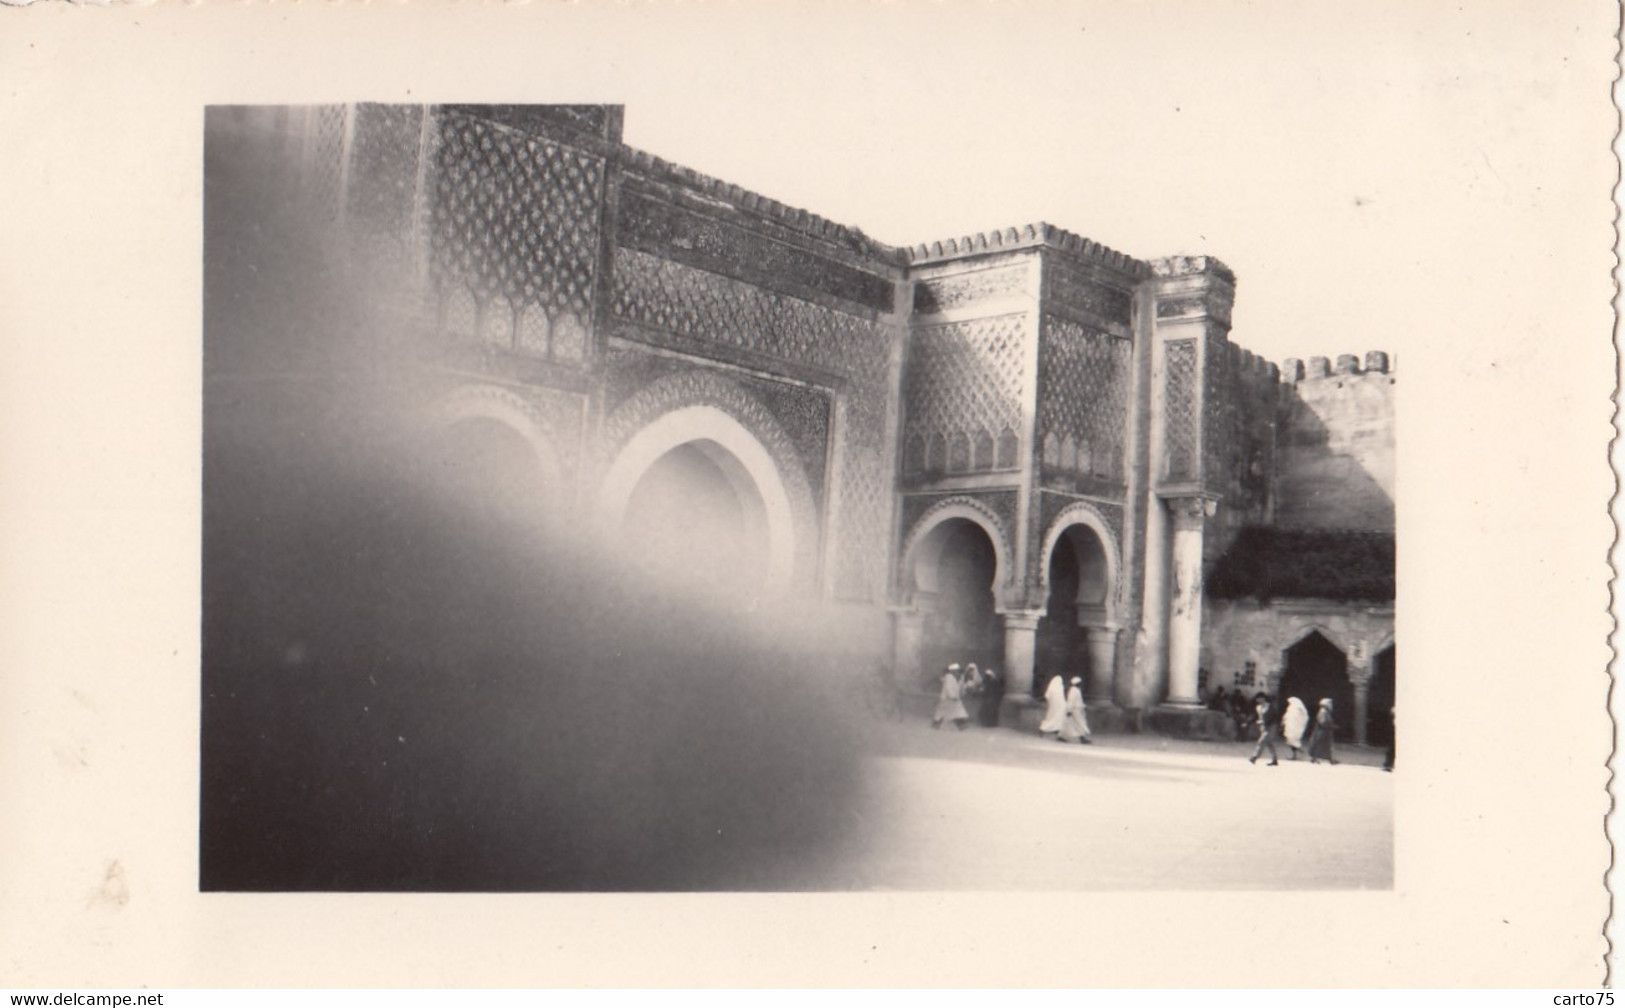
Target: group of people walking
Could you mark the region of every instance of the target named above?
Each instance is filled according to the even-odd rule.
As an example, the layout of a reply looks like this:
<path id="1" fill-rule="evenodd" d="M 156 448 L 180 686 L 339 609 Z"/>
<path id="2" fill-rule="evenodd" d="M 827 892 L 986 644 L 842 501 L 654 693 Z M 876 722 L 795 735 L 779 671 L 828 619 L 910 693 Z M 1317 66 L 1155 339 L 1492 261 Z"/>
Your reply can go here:
<path id="1" fill-rule="evenodd" d="M 1259 741 L 1248 761 L 1254 764 L 1267 747 L 1270 755 L 1270 766 L 1279 765 L 1275 744 L 1277 740 L 1284 741 L 1291 751 L 1291 759 L 1298 759 L 1300 751 L 1307 749 L 1311 764 L 1317 764 L 1322 758 L 1332 764 L 1337 763 L 1333 750 L 1334 735 L 1337 727 L 1333 713 L 1333 701 L 1329 698 L 1321 698 L 1312 724 L 1307 708 L 1301 699 L 1295 696 L 1288 699 L 1285 710 L 1277 715 L 1268 695 L 1260 694 L 1255 698 L 1254 713 L 1259 732 Z M 1308 731 L 1307 746 L 1304 740 Z"/>
<path id="2" fill-rule="evenodd" d="M 1306 751 L 1310 764 L 1335 763 L 1334 739 L 1337 728 L 1332 698 L 1320 698 L 1313 718 L 1300 697 L 1289 697 L 1281 711 L 1264 692 L 1254 696 L 1249 722 L 1257 726 L 1258 742 L 1248 761 L 1253 764 L 1268 750 L 1270 767 L 1278 765 L 1277 741 L 1288 746 L 1293 761 Z M 965 701 L 976 700 L 976 722 L 985 727 L 998 727 L 1005 680 L 994 669 L 980 670 L 975 663 L 947 665 L 940 677 L 938 701 L 932 717 L 932 727 L 938 729 L 948 722 L 964 731 L 972 720 Z M 1040 735 L 1065 743 L 1092 744 L 1081 676 L 1052 675 L 1044 691 L 1045 712 L 1039 726 Z M 1390 742 L 1383 769 L 1393 768 L 1394 748 Z"/>
<path id="3" fill-rule="evenodd" d="M 980 670 L 973 662 L 963 666 L 955 663 L 948 666 L 940 676 L 938 701 L 932 717 L 932 727 L 939 729 L 948 722 L 962 730 L 968 727 L 971 719 L 965 703 L 968 698 L 975 698 L 977 705 L 977 723 L 985 727 L 998 727 L 1005 682 L 994 669 Z M 1071 677 L 1069 686 L 1061 674 L 1050 677 L 1044 696 L 1046 707 L 1039 729 L 1041 735 L 1069 743 L 1092 744 L 1083 695 L 1081 677 Z"/>
<path id="4" fill-rule="evenodd" d="M 977 723 L 985 727 L 997 727 L 1004 693 L 1004 680 L 995 669 L 979 670 L 975 662 L 963 665 L 955 663 L 948 666 L 940 676 L 939 697 L 932 719 L 932 727 L 940 729 L 945 722 L 953 722 L 961 731 L 969 726 L 970 716 L 965 705 L 967 697 L 977 701 Z"/>

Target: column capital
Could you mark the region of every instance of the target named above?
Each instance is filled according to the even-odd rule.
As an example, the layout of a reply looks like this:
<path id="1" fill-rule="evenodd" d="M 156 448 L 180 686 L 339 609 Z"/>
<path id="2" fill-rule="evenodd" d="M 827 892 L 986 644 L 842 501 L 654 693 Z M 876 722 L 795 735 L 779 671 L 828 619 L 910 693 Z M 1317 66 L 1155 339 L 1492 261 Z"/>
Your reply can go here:
<path id="1" fill-rule="evenodd" d="M 1013 609 L 998 611 L 1007 629 L 1036 629 L 1040 620 L 1046 615 L 1046 609 Z"/>
<path id="2" fill-rule="evenodd" d="M 1213 321 L 1228 330 L 1231 324 L 1235 290 L 1235 275 L 1226 265 L 1215 258 L 1204 256 L 1175 256 L 1152 261 L 1154 294 L 1156 302 L 1156 318 L 1159 328 L 1175 323 L 1194 321 Z"/>
<path id="3" fill-rule="evenodd" d="M 1176 530 L 1202 529 L 1206 519 L 1216 514 L 1219 501 L 1219 496 L 1207 492 L 1184 490 L 1170 490 L 1159 493 L 1170 513 Z"/>

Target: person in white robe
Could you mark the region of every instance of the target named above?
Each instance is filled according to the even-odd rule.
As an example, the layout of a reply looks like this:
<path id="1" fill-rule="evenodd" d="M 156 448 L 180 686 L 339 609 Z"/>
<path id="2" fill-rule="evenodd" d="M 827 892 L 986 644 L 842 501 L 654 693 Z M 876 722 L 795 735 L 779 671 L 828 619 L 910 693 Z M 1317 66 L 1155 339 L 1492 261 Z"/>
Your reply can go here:
<path id="1" fill-rule="evenodd" d="M 1282 718 L 1283 739 L 1292 751 L 1292 759 L 1297 760 L 1300 752 L 1304 747 L 1304 734 L 1308 727 L 1310 718 L 1306 707 L 1301 699 L 1295 696 L 1288 699 L 1287 706 Z"/>
<path id="2" fill-rule="evenodd" d="M 1086 708 L 1084 702 L 1081 677 L 1072 677 L 1066 693 L 1063 723 L 1058 736 L 1059 741 L 1092 744 L 1091 734 L 1087 721 Z"/>
<path id="3" fill-rule="evenodd" d="M 1064 724 L 1066 713 L 1066 699 L 1064 683 L 1060 675 L 1054 675 L 1048 682 L 1044 696 L 1046 707 L 1044 715 L 1039 727 L 1040 734 L 1053 735 L 1059 733 Z"/>
<path id="4" fill-rule="evenodd" d="M 944 721 L 952 720 L 960 730 L 966 728 L 970 717 L 962 702 L 961 695 L 960 666 L 954 663 L 943 672 L 940 681 L 939 701 L 933 714 L 932 723 L 933 728 L 940 729 Z"/>

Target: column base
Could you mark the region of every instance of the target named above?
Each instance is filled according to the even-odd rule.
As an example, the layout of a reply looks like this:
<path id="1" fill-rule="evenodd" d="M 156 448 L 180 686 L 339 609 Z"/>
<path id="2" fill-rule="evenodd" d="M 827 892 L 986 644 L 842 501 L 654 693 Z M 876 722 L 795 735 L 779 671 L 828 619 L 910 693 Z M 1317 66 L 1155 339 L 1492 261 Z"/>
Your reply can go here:
<path id="1" fill-rule="evenodd" d="M 1140 731 L 1140 712 L 1119 707 L 1114 703 L 1104 703 L 1098 706 L 1094 702 L 1086 700 L 1086 715 L 1092 734 L 1130 734 Z M 1007 697 L 1001 709 L 1001 725 L 1037 734 L 1046 709 L 1044 700 Z"/>
<path id="2" fill-rule="evenodd" d="M 1109 701 L 1103 701 L 1098 705 L 1093 701 L 1087 701 L 1087 718 L 1092 731 L 1096 734 L 1130 734 L 1139 732 L 1140 712 L 1122 708 Z"/>
<path id="3" fill-rule="evenodd" d="M 1195 705 L 1164 703 L 1152 709 L 1145 720 L 1152 731 L 1171 737 L 1204 740 L 1232 741 L 1238 738 L 1234 720 L 1228 714 L 1211 710 Z"/>

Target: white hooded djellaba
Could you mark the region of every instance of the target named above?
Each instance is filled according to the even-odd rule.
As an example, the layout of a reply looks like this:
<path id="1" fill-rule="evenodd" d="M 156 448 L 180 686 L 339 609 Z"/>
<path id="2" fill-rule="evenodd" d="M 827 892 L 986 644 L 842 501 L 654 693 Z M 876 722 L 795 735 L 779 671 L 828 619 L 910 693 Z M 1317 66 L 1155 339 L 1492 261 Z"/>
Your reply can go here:
<path id="1" fill-rule="evenodd" d="M 1057 675 L 1050 679 L 1045 691 L 1044 697 L 1046 705 L 1044 716 L 1038 728 L 1042 734 L 1058 733 L 1063 726 L 1066 714 L 1066 699 L 1065 688 L 1061 676 Z"/>
<path id="2" fill-rule="evenodd" d="M 1283 738 L 1290 747 L 1295 750 L 1304 748 L 1304 735 L 1309 723 L 1309 714 L 1301 699 L 1292 696 L 1287 703 L 1287 708 L 1282 718 Z"/>

